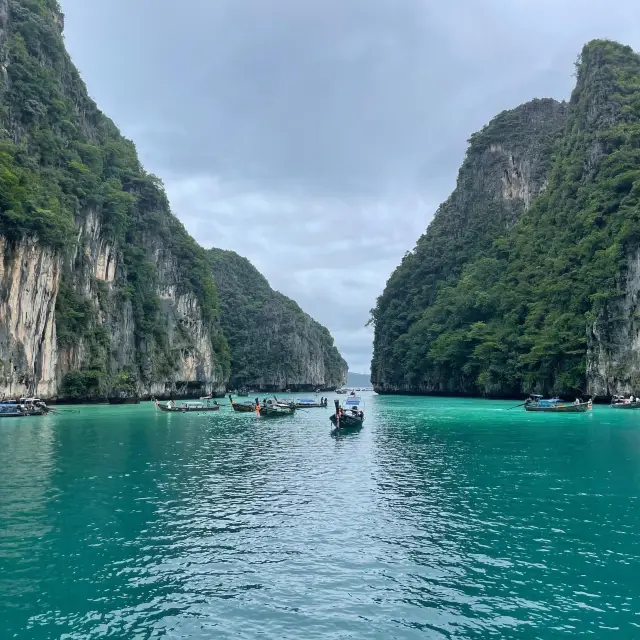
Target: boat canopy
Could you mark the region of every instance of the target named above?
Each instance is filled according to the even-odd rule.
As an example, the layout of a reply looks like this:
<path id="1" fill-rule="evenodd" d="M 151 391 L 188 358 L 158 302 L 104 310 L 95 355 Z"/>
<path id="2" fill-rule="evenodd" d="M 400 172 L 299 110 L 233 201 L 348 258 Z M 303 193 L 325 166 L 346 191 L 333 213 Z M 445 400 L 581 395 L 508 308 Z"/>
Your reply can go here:
<path id="1" fill-rule="evenodd" d="M 345 402 L 346 405 L 354 406 L 358 406 L 361 402 L 361 398 L 358 396 L 350 396 Z"/>
<path id="2" fill-rule="evenodd" d="M 538 402 L 538 406 L 541 407 L 556 407 L 559 401 L 559 398 L 554 398 L 552 399 L 540 399 Z"/>

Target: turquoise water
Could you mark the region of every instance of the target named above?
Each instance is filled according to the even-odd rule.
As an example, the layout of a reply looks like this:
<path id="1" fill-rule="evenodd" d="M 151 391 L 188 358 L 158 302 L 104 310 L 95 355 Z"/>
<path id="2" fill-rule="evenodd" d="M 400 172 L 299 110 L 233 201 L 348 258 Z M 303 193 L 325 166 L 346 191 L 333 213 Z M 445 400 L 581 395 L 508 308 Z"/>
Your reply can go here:
<path id="1" fill-rule="evenodd" d="M 261 419 L 225 408 L 215 415 L 157 414 L 152 405 L 70 408 L 43 419 L 0 420 L 0 638 L 415 638 L 544 638 L 578 636 L 640 638 L 640 412 L 597 407 L 589 415 L 529 415 L 509 402 L 368 396 L 366 400 L 367 423 L 363 431 L 336 439 L 329 435 L 328 409 L 301 411 L 295 418 Z"/>

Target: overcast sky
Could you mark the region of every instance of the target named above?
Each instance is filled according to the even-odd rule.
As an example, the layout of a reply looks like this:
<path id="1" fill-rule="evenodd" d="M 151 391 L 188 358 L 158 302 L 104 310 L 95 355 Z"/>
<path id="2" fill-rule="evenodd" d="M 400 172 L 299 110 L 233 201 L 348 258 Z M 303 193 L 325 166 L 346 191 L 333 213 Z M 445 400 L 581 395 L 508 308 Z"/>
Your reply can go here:
<path id="1" fill-rule="evenodd" d="M 330 329 L 352 371 L 369 371 L 372 336 L 365 323 L 393 268 L 426 228 L 438 205 L 452 191 L 469 135 L 502 110 L 536 97 L 567 98 L 573 85 L 573 62 L 587 39 L 611 37 L 640 50 L 640 4 L 633 0 L 280 0 L 61 0 L 66 17 L 66 44 L 96 102 L 136 144 L 145 167 L 163 178 L 174 210 L 201 245 L 232 249 L 249 258 L 271 283 Z"/>

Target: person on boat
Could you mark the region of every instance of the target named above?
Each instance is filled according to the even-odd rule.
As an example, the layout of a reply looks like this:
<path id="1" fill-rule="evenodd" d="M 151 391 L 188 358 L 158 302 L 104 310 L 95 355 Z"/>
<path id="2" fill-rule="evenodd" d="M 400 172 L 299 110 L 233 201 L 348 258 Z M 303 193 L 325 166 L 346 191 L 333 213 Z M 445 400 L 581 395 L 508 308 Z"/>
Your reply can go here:
<path id="1" fill-rule="evenodd" d="M 167 403 L 167 408 L 175 408 L 176 405 L 174 401 L 173 400 L 169 400 Z"/>
<path id="2" fill-rule="evenodd" d="M 576 398 L 574 402 L 574 406 L 575 404 L 576 406 L 581 404 L 581 402 L 579 398 Z"/>

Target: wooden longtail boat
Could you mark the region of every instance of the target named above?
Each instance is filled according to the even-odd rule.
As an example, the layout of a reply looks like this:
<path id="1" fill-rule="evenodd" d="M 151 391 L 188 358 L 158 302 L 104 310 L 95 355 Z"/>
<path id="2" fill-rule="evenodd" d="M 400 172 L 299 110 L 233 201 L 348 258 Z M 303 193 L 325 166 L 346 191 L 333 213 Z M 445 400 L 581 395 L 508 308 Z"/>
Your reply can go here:
<path id="1" fill-rule="evenodd" d="M 364 413 L 360 407 L 360 398 L 356 396 L 351 396 L 345 403 L 345 408 L 341 407 L 339 400 L 335 399 L 335 413 L 330 416 L 330 420 L 334 427 L 331 433 L 337 433 L 341 431 L 352 430 L 362 428 L 364 420 Z"/>
<path id="2" fill-rule="evenodd" d="M 261 417 L 273 417 L 287 415 L 294 415 L 296 408 L 294 403 L 285 404 L 272 399 L 267 399 L 265 403 L 260 406 L 259 412 Z"/>
<path id="3" fill-rule="evenodd" d="M 208 412 L 217 411 L 220 409 L 220 405 L 210 399 L 204 399 L 206 400 L 194 401 L 189 401 L 181 402 L 178 406 L 173 400 L 163 404 L 156 401 L 156 407 L 164 412 Z"/>
<path id="4" fill-rule="evenodd" d="M 325 398 L 318 402 L 311 399 L 299 399 L 295 400 L 295 404 L 296 408 L 300 409 L 309 408 L 326 408 L 328 405 L 328 399 Z"/>
<path id="5" fill-rule="evenodd" d="M 525 410 L 531 412 L 544 412 L 567 413 L 583 413 L 592 408 L 592 401 L 575 403 L 565 402 L 558 398 L 544 399 L 540 396 L 536 395 L 531 395 L 527 400 L 524 405 Z"/>
<path id="6" fill-rule="evenodd" d="M 256 411 L 256 404 L 251 401 L 247 401 L 240 403 L 234 402 L 231 395 L 228 395 L 232 407 L 234 411 L 247 413 Z"/>
<path id="7" fill-rule="evenodd" d="M 44 415 L 48 412 L 48 408 L 44 408 L 32 403 L 26 403 L 10 401 L 6 401 L 4 402 L 0 402 L 0 418 L 26 417 L 33 416 L 40 416 Z"/>
<path id="8" fill-rule="evenodd" d="M 634 400 L 633 402 L 627 399 L 622 396 L 613 396 L 612 398 L 611 407 L 618 409 L 636 409 L 640 408 L 640 400 Z"/>

